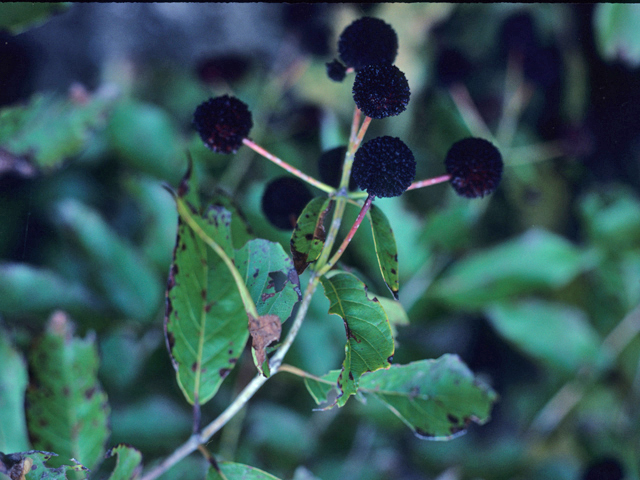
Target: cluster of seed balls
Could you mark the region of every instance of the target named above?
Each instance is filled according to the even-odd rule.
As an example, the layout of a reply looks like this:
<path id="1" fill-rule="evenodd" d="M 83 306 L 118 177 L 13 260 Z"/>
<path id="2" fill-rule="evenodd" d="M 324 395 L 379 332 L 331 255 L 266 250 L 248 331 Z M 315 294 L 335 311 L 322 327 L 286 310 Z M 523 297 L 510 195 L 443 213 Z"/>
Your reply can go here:
<path id="1" fill-rule="evenodd" d="M 410 97 L 409 85 L 405 75 L 394 64 L 398 48 L 398 38 L 394 29 L 379 18 L 363 17 L 350 24 L 341 34 L 338 45 L 340 59 L 327 64 L 328 77 L 336 81 L 342 81 L 350 69 L 356 72 L 352 93 L 356 105 L 368 118 L 379 119 L 398 115 L 406 110 Z M 395 197 L 406 191 L 416 176 L 416 162 L 410 149 L 400 138 L 381 136 L 362 144 L 355 154 L 351 179 L 358 187 L 374 197 Z M 448 152 L 445 163 L 452 187 L 459 195 L 470 198 L 482 197 L 495 191 L 502 175 L 503 162 L 498 149 L 485 139 L 467 138 L 455 143 Z M 236 152 L 248 135 L 253 125 L 251 113 L 245 103 L 228 94 L 202 102 L 195 110 L 193 123 L 205 145 L 214 152 L 227 154 Z M 295 225 L 295 219 L 311 197 L 306 186 L 296 179 L 278 179 L 269 184 L 263 198 L 263 210 L 269 220 L 279 228 L 290 229 Z M 339 176 L 334 175 L 322 180 L 337 188 Z M 345 147 L 339 147 L 328 156 L 344 158 Z M 321 158 L 321 176 L 323 171 Z"/>

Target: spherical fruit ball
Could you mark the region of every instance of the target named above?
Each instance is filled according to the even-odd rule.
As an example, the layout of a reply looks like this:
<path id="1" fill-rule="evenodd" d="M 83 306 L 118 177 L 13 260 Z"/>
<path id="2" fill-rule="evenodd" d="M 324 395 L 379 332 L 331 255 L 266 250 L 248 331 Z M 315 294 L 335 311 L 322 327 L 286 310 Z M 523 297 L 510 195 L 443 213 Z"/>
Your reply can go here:
<path id="1" fill-rule="evenodd" d="M 318 160 L 318 172 L 321 181 L 326 184 L 335 188 L 338 188 L 342 175 L 343 166 L 347 150 L 347 146 L 341 146 L 326 151 L 322 153 Z M 354 190 L 357 186 L 352 176 L 351 176 L 348 187 L 349 190 Z"/>
<path id="2" fill-rule="evenodd" d="M 413 154 L 407 145 L 398 138 L 387 136 L 372 139 L 361 146 L 356 152 L 352 169 L 352 177 L 361 189 L 376 197 L 395 197 L 406 191 L 413 181 L 416 173 L 416 164 Z"/>
<path id="3" fill-rule="evenodd" d="M 446 170 L 451 177 L 450 182 L 457 194 L 468 198 L 476 198 L 485 196 L 495 191 L 501 179 L 503 168 L 503 162 L 499 150 L 490 142 L 481 138 L 471 138 L 461 140 L 453 144 L 447 154 L 445 162 Z"/>
<path id="4" fill-rule="evenodd" d="M 410 91 L 408 82 L 404 74 L 394 65 L 370 65 L 365 67 L 357 73 L 352 90 L 354 100 L 358 108 L 369 117 L 377 119 L 398 115 L 405 110 L 410 98 Z"/>
<path id="5" fill-rule="evenodd" d="M 392 64 L 395 60 L 398 48 L 398 39 L 395 30 L 389 25 L 380 19 L 369 17 L 362 17 L 346 27 L 339 38 L 338 47 L 341 60 L 349 67 L 353 67 L 357 71 L 368 65 L 375 64 Z"/>
<path id="6" fill-rule="evenodd" d="M 219 97 L 209 99 L 198 106 L 195 111 L 193 122 L 195 127 L 206 146 L 214 152 L 227 154 L 236 152 L 241 145 L 244 138 L 246 138 L 253 125 L 251 113 L 246 104 L 234 97 L 224 95 Z"/>
<path id="7" fill-rule="evenodd" d="M 261 203 L 262 211 L 270 223 L 276 227 L 283 230 L 293 230 L 299 216 L 308 202 L 312 199 L 312 195 L 304 183 L 299 179 L 292 177 L 279 177 L 268 184 L 263 195 Z"/>

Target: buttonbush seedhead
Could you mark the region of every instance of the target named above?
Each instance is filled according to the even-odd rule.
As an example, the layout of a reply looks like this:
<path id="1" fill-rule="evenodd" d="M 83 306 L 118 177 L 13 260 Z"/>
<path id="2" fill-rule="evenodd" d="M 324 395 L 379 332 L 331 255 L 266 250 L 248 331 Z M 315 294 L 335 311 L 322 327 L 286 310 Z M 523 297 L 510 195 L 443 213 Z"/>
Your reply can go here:
<path id="1" fill-rule="evenodd" d="M 398 138 L 387 136 L 372 139 L 361 146 L 356 152 L 352 169 L 352 177 L 361 189 L 376 197 L 393 197 L 401 195 L 413 182 L 416 172 L 416 163 L 412 152 L 407 145 Z"/>
<path id="2" fill-rule="evenodd" d="M 246 138 L 253 125 L 251 113 L 246 104 L 234 97 L 224 95 L 219 97 L 209 99 L 198 106 L 195 111 L 193 122 L 195 127 L 206 146 L 214 152 L 227 154 L 236 152 L 242 144 L 242 140 Z"/>
<path id="3" fill-rule="evenodd" d="M 358 108 L 367 116 L 378 119 L 398 115 L 405 110 L 410 98 L 410 89 L 405 75 L 394 65 L 369 65 L 360 70 L 356 76 L 352 91 L 354 100 Z"/>
<path id="4" fill-rule="evenodd" d="M 312 194 L 303 182 L 293 177 L 279 177 L 268 184 L 263 195 L 261 203 L 262 211 L 271 224 L 280 229 L 285 230 L 292 230 L 294 227 L 299 216 L 302 212 L 307 204 L 312 198 Z"/>
<path id="5" fill-rule="evenodd" d="M 369 17 L 362 17 L 346 27 L 339 38 L 338 47 L 340 58 L 348 67 L 352 67 L 357 71 L 370 64 L 392 64 L 395 60 L 398 48 L 398 39 L 395 30 L 389 25 L 380 19 Z"/>
<path id="6" fill-rule="evenodd" d="M 484 139 L 471 137 L 459 141 L 453 144 L 447 154 L 445 162 L 446 170 L 451 177 L 450 182 L 457 194 L 468 198 L 477 198 L 493 193 L 496 189 L 500 181 L 503 169 L 503 162 L 499 150 L 491 143 Z"/>

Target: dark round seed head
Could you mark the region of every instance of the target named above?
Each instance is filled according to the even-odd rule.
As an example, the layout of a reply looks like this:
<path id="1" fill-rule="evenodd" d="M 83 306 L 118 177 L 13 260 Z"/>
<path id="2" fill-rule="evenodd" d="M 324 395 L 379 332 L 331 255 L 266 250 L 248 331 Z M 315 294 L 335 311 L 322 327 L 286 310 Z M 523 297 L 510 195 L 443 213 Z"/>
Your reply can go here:
<path id="1" fill-rule="evenodd" d="M 342 174 L 343 164 L 347 150 L 347 146 L 340 146 L 326 151 L 322 153 L 318 160 L 318 171 L 320 179 L 322 182 L 335 188 L 339 186 Z M 348 187 L 349 190 L 355 190 L 357 186 L 352 176 L 351 176 Z"/>
<path id="2" fill-rule="evenodd" d="M 372 139 L 361 146 L 356 152 L 352 169 L 352 177 L 361 189 L 376 197 L 393 197 L 401 195 L 413 182 L 416 172 L 416 164 L 413 154 L 407 145 L 398 138 L 387 136 Z"/>
<path id="3" fill-rule="evenodd" d="M 253 125 L 251 113 L 246 104 L 234 97 L 224 95 L 219 97 L 209 99 L 198 106 L 195 111 L 193 122 L 195 127 L 206 146 L 213 151 L 219 153 L 235 153 L 242 144 L 242 140 L 246 138 Z"/>
<path id="4" fill-rule="evenodd" d="M 339 37 L 338 48 L 341 60 L 349 67 L 353 67 L 357 71 L 368 65 L 375 64 L 392 64 L 395 60 L 398 48 L 398 39 L 395 30 L 389 25 L 380 19 L 369 17 L 363 17 L 348 25 Z"/>
<path id="5" fill-rule="evenodd" d="M 358 72 L 355 79 L 352 92 L 356 105 L 363 113 L 369 117 L 378 119 L 398 115 L 405 110 L 410 98 L 410 91 L 408 82 L 404 74 L 395 65 L 368 65 Z"/>
<path id="6" fill-rule="evenodd" d="M 445 162 L 446 170 L 451 177 L 450 182 L 457 194 L 468 198 L 477 198 L 493 193 L 496 189 L 501 179 L 503 168 L 503 162 L 499 150 L 490 142 L 481 138 L 471 138 L 461 140 L 453 144 L 447 154 Z"/>
<path id="7" fill-rule="evenodd" d="M 346 67 L 340 62 L 336 58 L 332 62 L 326 63 L 327 73 L 328 77 L 332 80 L 338 82 L 343 81 L 346 75 Z"/>
<path id="8" fill-rule="evenodd" d="M 304 208 L 312 198 L 312 194 L 302 181 L 293 177 L 279 177 L 268 184 L 264 192 L 261 203 L 261 207 L 264 214 L 270 223 L 276 227 L 283 230 L 292 230 Z"/>

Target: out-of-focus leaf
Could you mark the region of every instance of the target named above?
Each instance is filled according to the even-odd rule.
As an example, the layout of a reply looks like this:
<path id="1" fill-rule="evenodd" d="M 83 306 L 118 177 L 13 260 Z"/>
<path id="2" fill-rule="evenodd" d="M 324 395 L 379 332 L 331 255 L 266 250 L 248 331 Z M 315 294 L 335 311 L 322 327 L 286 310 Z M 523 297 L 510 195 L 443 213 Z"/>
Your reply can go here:
<path id="1" fill-rule="evenodd" d="M 247 315 L 235 279 L 220 255 L 214 251 L 180 218 L 177 238 L 167 290 L 165 329 L 168 343 L 180 387 L 189 402 L 204 404 L 214 396 L 223 380 L 235 365 L 249 336 Z M 211 206 L 201 219 L 199 225 L 206 229 L 206 234 L 224 250 L 224 255 L 233 256 L 230 226 L 230 213 L 221 207 Z"/>
<path id="2" fill-rule="evenodd" d="M 391 327 L 393 337 L 397 337 L 397 326 L 402 326 L 409 325 L 409 318 L 404 308 L 400 302 L 384 297 L 377 297 L 387 316 Z"/>
<path id="3" fill-rule="evenodd" d="M 293 476 L 292 480 L 320 480 L 318 476 L 317 478 L 313 473 L 303 466 L 298 466 L 294 472 L 294 476 Z"/>
<path id="4" fill-rule="evenodd" d="M 307 204 L 298 219 L 293 231 L 290 243 L 293 260 L 298 275 L 302 274 L 309 264 L 317 260 L 321 253 L 326 236 L 323 221 L 329 209 L 331 200 L 325 197 L 316 197 Z"/>
<path id="5" fill-rule="evenodd" d="M 340 370 L 333 370 L 319 378 L 324 381 L 320 381 L 307 377 L 304 378 L 305 385 L 309 393 L 318 405 L 319 405 L 328 401 L 328 396 L 331 391 L 336 388 L 336 383 L 341 372 Z"/>
<path id="6" fill-rule="evenodd" d="M 229 462 L 218 462 L 219 471 L 212 467 L 210 467 L 204 480 L 278 480 L 278 478 L 254 467 L 237 463 Z"/>
<path id="7" fill-rule="evenodd" d="M 640 32 L 637 27 L 640 20 L 640 5 L 632 4 L 603 3 L 596 5 L 593 17 L 596 44 L 600 54 L 604 59 L 610 61 L 620 60 L 633 68 L 640 66 Z"/>
<path id="8" fill-rule="evenodd" d="M 0 111 L 0 148 L 3 164 L 7 157 L 26 161 L 38 170 L 46 172 L 60 166 L 63 161 L 72 156 L 79 154 L 88 144 L 91 139 L 91 131 L 101 127 L 106 123 L 106 118 L 117 96 L 117 92 L 110 88 L 104 88 L 94 94 L 81 99 L 72 98 L 60 99 L 50 96 L 35 96 L 28 105 L 5 108 Z M 18 167 L 23 163 L 17 162 Z"/>
<path id="9" fill-rule="evenodd" d="M 180 179 L 185 168 L 184 147 L 177 129 L 168 114 L 156 106 L 129 101 L 119 104 L 112 113 L 108 127 L 109 136 L 112 146 L 119 157 L 128 165 L 136 169 L 173 183 Z"/>
<path id="10" fill-rule="evenodd" d="M 398 298 L 399 284 L 398 261 L 398 252 L 395 239 L 391 225 L 381 209 L 372 205 L 368 213 L 371 225 L 377 258 L 384 281 L 396 300 Z"/>
<path id="11" fill-rule="evenodd" d="M 10 342 L 10 336 L 4 328 L 0 327 L 0 451 L 7 452 L 23 451 L 30 447 L 27 435 L 24 406 L 25 392 L 28 380 L 26 364 L 21 354 L 14 349 Z"/>
<path id="12" fill-rule="evenodd" d="M 388 369 L 365 374 L 360 378 L 360 391 L 375 396 L 388 406 L 420 438 L 434 440 L 447 440 L 462 434 L 472 422 L 483 424 L 488 422 L 492 406 L 497 399 L 497 394 L 487 385 L 478 380 L 457 355 L 446 354 L 436 360 L 423 360 L 404 365 L 393 365 Z"/>
<path id="13" fill-rule="evenodd" d="M 600 348 L 601 340 L 589 323 L 584 313 L 575 307 L 538 300 L 523 300 L 516 302 L 501 302 L 487 308 L 487 316 L 500 335 L 527 354 L 563 372 L 574 373 L 582 366 L 598 367 L 605 360 L 602 356 Z"/>
<path id="14" fill-rule="evenodd" d="M 69 234 L 96 267 L 96 273 L 106 294 L 115 307 L 125 315 L 138 319 L 149 319 L 158 311 L 162 302 L 162 287 L 153 269 L 141 255 L 130 245 L 117 235 L 96 211 L 77 201 L 69 199 L 57 204 L 56 213 L 64 234 Z"/>
<path id="15" fill-rule="evenodd" d="M 248 241 L 254 238 L 254 236 L 251 229 L 238 206 L 227 196 L 221 193 L 218 193 L 212 198 L 211 203 L 218 206 L 221 206 L 231 213 L 231 227 L 232 244 L 233 248 L 237 250 L 243 248 Z"/>
<path id="16" fill-rule="evenodd" d="M 74 458 L 92 468 L 103 458 L 105 443 L 109 434 L 107 423 L 109 412 L 107 397 L 97 380 L 98 362 L 98 355 L 94 340 L 91 336 L 81 339 L 72 337 L 72 327 L 69 320 L 63 312 L 57 312 L 52 315 L 46 332 L 30 353 L 29 361 L 33 375 L 27 394 L 27 421 L 30 434 L 34 447 L 57 451 L 62 458 Z"/>
<path id="17" fill-rule="evenodd" d="M 377 298 L 370 299 L 367 295 L 366 286 L 352 274 L 338 271 L 334 271 L 321 278 L 321 282 L 324 288 L 325 295 L 331 302 L 329 313 L 339 315 L 344 321 L 347 339 L 345 347 L 345 359 L 343 363 L 342 371 L 337 382 L 340 393 L 337 402 L 338 406 L 343 406 L 351 395 L 357 393 L 359 380 L 362 374 L 389 367 L 389 360 L 393 355 L 395 349 L 390 325 L 386 315 Z"/>
<path id="18" fill-rule="evenodd" d="M 470 309 L 479 308 L 493 301 L 544 288 L 553 289 L 565 285 L 581 272 L 592 265 L 594 259 L 564 239 L 554 234 L 541 230 L 533 229 L 519 237 L 487 250 L 478 252 L 456 264 L 434 283 L 427 293 L 430 297 L 458 307 Z"/>
<path id="19" fill-rule="evenodd" d="M 60 308 L 70 311 L 87 311 L 93 308 L 97 309 L 102 307 L 95 296 L 82 285 L 68 281 L 52 271 L 24 264 L 14 263 L 0 264 L 0 312 L 7 314 L 22 314 L 36 312 L 49 312 L 53 309 Z"/>
<path id="20" fill-rule="evenodd" d="M 20 33 L 38 24 L 46 22 L 52 15 L 64 11 L 73 4 L 70 2 L 44 3 L 26 2 L 4 2 L 0 4 L 0 30 L 5 29 L 15 35 Z"/>
<path id="21" fill-rule="evenodd" d="M 72 465 L 62 465 L 56 468 L 44 464 L 53 457 L 57 457 L 57 454 L 50 452 L 31 450 L 29 451 L 16 453 L 5 455 L 0 452 L 0 473 L 4 473 L 8 475 L 11 480 L 67 480 L 67 473 L 77 472 L 81 475 L 73 478 L 86 478 L 88 468 L 71 459 Z"/>
<path id="22" fill-rule="evenodd" d="M 116 466 L 109 478 L 109 480 L 132 480 L 138 477 L 142 470 L 142 455 L 138 450 L 125 444 L 120 444 L 108 450 L 105 456 L 107 459 L 117 454 L 117 461 Z"/>
<path id="23" fill-rule="evenodd" d="M 640 241 L 640 199 L 630 191 L 622 187 L 615 187 L 603 192 L 593 192 L 586 195 L 580 202 L 580 208 L 584 223 L 592 241 L 606 251 L 616 255 L 626 250 L 637 250 L 637 246 Z"/>

